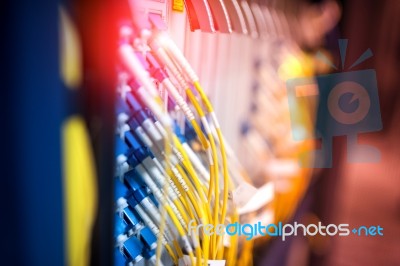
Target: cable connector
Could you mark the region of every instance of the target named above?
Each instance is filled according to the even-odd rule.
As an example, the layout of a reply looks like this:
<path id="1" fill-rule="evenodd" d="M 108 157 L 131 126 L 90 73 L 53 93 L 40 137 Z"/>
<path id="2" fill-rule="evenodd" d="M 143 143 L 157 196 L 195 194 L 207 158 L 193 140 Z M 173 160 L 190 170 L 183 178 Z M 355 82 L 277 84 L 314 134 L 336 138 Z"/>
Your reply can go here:
<path id="1" fill-rule="evenodd" d="M 129 191 L 123 183 L 121 183 L 121 181 L 115 178 L 115 184 L 114 182 L 115 190 L 115 196 L 114 194 L 115 201 L 117 205 L 117 208 L 125 208 L 126 200 L 130 195 L 130 193 Z"/>
<path id="2" fill-rule="evenodd" d="M 134 233 L 143 243 L 147 248 L 151 249 L 155 249 L 157 246 L 157 239 L 156 237 L 150 229 L 146 226 L 139 224 L 139 219 L 140 218 L 136 217 L 135 212 L 129 209 L 129 208 L 125 208 L 127 209 L 124 213 L 124 218 L 128 220 L 131 224 L 135 226 L 136 230 Z M 133 208 L 137 208 L 135 207 L 140 203 L 134 197 L 130 197 L 129 202 L 129 203 Z M 143 199 L 146 198 L 145 196 Z"/>
<path id="3" fill-rule="evenodd" d="M 123 247 L 123 251 L 129 262 L 130 261 L 136 263 L 142 260 L 144 258 L 140 255 L 142 254 L 143 245 L 140 240 L 135 237 L 131 237 L 131 238 L 124 242 Z"/>
<path id="4" fill-rule="evenodd" d="M 115 214 L 114 227 L 114 237 L 116 240 L 117 244 L 125 240 L 124 237 L 120 237 L 126 235 L 130 229 L 130 226 L 117 214 Z"/>
<path id="5" fill-rule="evenodd" d="M 148 148 L 149 147 L 147 147 L 141 143 L 142 142 L 131 133 L 133 132 L 126 132 L 125 137 L 126 142 L 127 142 L 130 147 L 132 151 L 132 156 L 133 154 L 136 158 L 138 162 L 140 162 L 144 161 L 147 157 L 154 158 L 154 156 Z"/>
<path id="6" fill-rule="evenodd" d="M 156 249 L 157 245 L 157 239 L 156 237 L 151 230 L 147 227 L 143 227 L 140 231 L 140 239 L 148 249 L 152 250 Z"/>

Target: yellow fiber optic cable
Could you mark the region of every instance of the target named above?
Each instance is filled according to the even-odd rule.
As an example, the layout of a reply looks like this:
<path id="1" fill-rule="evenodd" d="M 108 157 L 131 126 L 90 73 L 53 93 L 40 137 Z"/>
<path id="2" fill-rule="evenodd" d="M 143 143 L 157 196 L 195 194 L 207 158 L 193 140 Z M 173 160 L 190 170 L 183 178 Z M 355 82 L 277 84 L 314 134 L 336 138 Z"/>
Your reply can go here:
<path id="1" fill-rule="evenodd" d="M 196 90 L 200 95 L 202 100 L 211 116 L 217 130 L 220 131 L 220 128 L 211 104 L 198 81 L 198 78 L 188 62 L 181 52 L 165 32 L 160 32 L 158 38 L 158 42 L 162 44 L 163 48 L 159 46 L 154 47 L 161 56 L 168 68 L 170 68 L 181 84 L 186 88 L 186 93 L 194 106 L 196 97 L 191 97 L 187 94 L 191 92 L 185 84 L 186 83 L 179 71 L 177 69 L 177 65 L 179 65 L 188 79 L 192 82 Z M 218 133 L 221 144 L 221 152 L 223 160 L 224 189 L 223 200 L 223 204 L 221 218 L 225 218 L 226 214 L 228 195 L 227 186 L 228 188 L 229 175 L 227 167 L 227 162 L 223 142 L 222 134 Z M 214 183 L 210 179 L 210 186 L 219 182 L 218 178 L 218 174 L 216 174 Z M 170 58 L 175 61 L 176 65 L 168 60 Z M 197 112 L 201 109 L 202 108 L 195 108 Z M 214 166 L 218 168 L 218 163 Z M 216 202 L 216 206 L 220 203 Z M 209 138 L 210 142 L 213 140 Z M 218 190 L 217 194 L 219 194 Z"/>
<path id="2" fill-rule="evenodd" d="M 177 64 L 181 67 L 184 73 L 193 84 L 196 90 L 199 94 L 208 111 L 211 115 L 217 131 L 220 131 L 219 125 L 215 115 L 211 104 L 198 81 L 198 78 L 188 62 L 181 52 L 176 46 L 174 42 L 170 39 L 166 33 L 161 32 L 158 38 L 158 42 L 162 43 L 163 47 L 156 47 L 157 52 L 160 54 L 166 65 L 170 68 L 181 84 L 181 86 L 185 84 L 184 80 L 177 69 Z M 221 145 L 221 152 L 223 160 L 224 189 L 223 200 L 223 205 L 221 218 L 225 218 L 226 214 L 228 196 L 228 192 L 227 188 L 229 179 L 229 175 L 227 167 L 227 162 L 223 142 L 222 134 L 218 133 Z M 187 95 L 198 113 L 201 108 L 195 106 L 197 99 L 190 96 L 191 92 L 189 88 L 185 85 Z M 216 184 L 219 183 L 217 170 L 214 182 L 210 181 L 209 191 L 213 191 L 210 188 L 212 184 Z M 170 58 L 175 61 L 176 65 L 168 60 Z M 200 118 L 204 117 L 199 112 Z M 217 162 L 214 166 L 218 168 Z M 213 141 L 209 137 L 210 142 Z M 214 162 L 218 158 L 214 158 Z M 220 203 L 216 202 L 216 206 Z M 212 155 L 216 157 L 214 153 Z M 166 52 L 162 49 L 164 48 Z M 218 190 L 217 194 L 219 194 Z"/>
<path id="3" fill-rule="evenodd" d="M 185 168 L 188 172 L 192 179 L 189 180 L 186 174 L 180 166 L 176 166 L 178 170 L 184 179 L 187 185 L 189 186 L 191 191 L 196 191 L 199 195 L 201 204 L 198 210 L 200 213 L 198 216 L 200 220 L 201 220 L 203 224 L 208 224 L 210 212 L 208 203 L 201 185 L 195 172 L 186 153 L 181 144 L 176 136 L 173 136 L 174 140 L 174 143 L 178 150 L 182 155 L 183 159 L 182 163 Z M 203 240 L 203 259 L 208 259 L 208 248 L 209 236 L 204 235 Z M 196 204 L 194 204 L 194 208 L 197 208 Z M 188 196 L 194 199 L 194 196 Z M 202 260 L 198 260 L 199 262 Z"/>
<path id="4" fill-rule="evenodd" d="M 187 92 L 190 91 L 187 83 L 180 72 L 176 65 L 174 64 L 165 51 L 161 48 L 156 39 L 152 39 L 154 40 L 150 43 L 151 48 L 156 52 L 158 56 L 162 61 L 165 66 L 170 70 L 177 80 L 181 87 L 183 89 Z M 193 126 L 196 133 L 199 137 L 203 147 L 207 153 L 210 153 L 207 142 L 196 121 L 192 119 L 189 119 Z M 199 104 L 196 109 L 200 117 L 204 117 L 204 114 Z M 214 182 L 210 181 L 210 187 L 212 188 Z M 187 110 L 183 106 L 182 110 Z M 176 96 L 178 94 L 172 93 Z M 167 85 L 170 83 L 167 81 Z M 172 86 L 168 86 L 172 88 L 173 90 Z M 188 114 L 185 112 L 186 116 Z M 212 189 L 209 190 L 212 191 Z M 211 162 L 211 158 L 210 159 Z"/>
<path id="5" fill-rule="evenodd" d="M 184 167 L 188 173 L 192 178 L 189 180 L 192 181 L 195 188 L 200 197 L 201 202 L 206 205 L 206 212 L 208 219 L 209 219 L 211 215 L 209 206 L 204 189 L 204 185 L 201 184 L 197 175 L 186 152 L 183 148 L 182 145 L 176 136 L 174 136 L 174 141 L 175 145 L 180 153 L 181 153 L 183 158 L 182 163 Z"/>
<path id="6" fill-rule="evenodd" d="M 193 93 L 188 87 L 186 90 L 186 93 L 190 101 L 194 107 L 196 111 L 201 118 L 205 117 L 205 115 L 199 103 Z M 216 172 L 213 165 L 215 165 L 215 161 L 212 161 L 212 163 L 210 159 L 210 177 L 208 195 L 208 201 L 211 202 L 212 193 L 214 190 L 215 183 L 216 183 L 214 179 L 216 178 L 215 173 Z"/>
<path id="7" fill-rule="evenodd" d="M 227 210 L 228 194 L 229 175 L 227 163 L 227 159 L 225 150 L 224 141 L 220 128 L 211 104 L 208 99 L 208 98 L 205 94 L 200 84 L 200 83 L 195 81 L 193 84 L 200 96 L 209 113 L 210 113 L 214 123 L 215 128 L 217 132 L 219 142 L 220 146 L 220 150 L 222 158 L 224 183 L 223 202 L 222 206 L 221 219 L 221 223 L 224 223 L 225 221 L 226 214 Z"/>
<path id="8" fill-rule="evenodd" d="M 146 75 L 139 75 L 140 82 L 148 90 L 139 89 L 138 93 L 140 97 L 153 112 L 165 128 L 166 134 L 164 151 L 166 176 L 171 179 L 166 178 L 162 190 L 164 200 L 160 201 L 161 216 L 160 227 L 160 236 L 163 236 L 166 229 L 170 224 L 168 216 L 180 236 L 184 242 L 185 250 L 188 254 L 192 265 L 201 265 L 202 260 L 206 266 L 209 252 L 209 237 L 203 236 L 202 251 L 199 244 L 194 244 L 197 260 L 195 260 L 192 248 L 187 235 L 187 228 L 184 228 L 182 220 L 187 224 L 189 217 L 194 218 L 204 223 L 212 220 L 215 226 L 219 221 L 219 168 L 216 144 L 203 111 L 200 105 L 195 98 L 193 105 L 197 104 L 197 111 L 206 130 L 207 138 L 200 128 L 195 119 L 189 120 L 193 127 L 203 147 L 206 151 L 208 155 L 210 166 L 210 200 L 207 199 L 204 189 L 204 185 L 201 184 L 195 171 L 182 147 L 178 148 L 184 158 L 182 163 L 183 168 L 178 164 L 174 166 L 171 163 L 173 135 L 171 127 L 171 119 L 160 107 L 162 99 L 155 95 L 153 87 L 149 79 L 143 77 Z M 135 74 L 144 72 L 132 58 L 132 51 L 129 46 L 122 45 L 120 51 L 124 62 L 131 71 Z M 182 196 L 172 201 L 168 201 L 170 197 L 168 193 L 170 184 L 170 180 L 175 184 Z M 160 263 L 162 244 L 161 237 L 157 240 L 156 261 L 156 265 Z M 211 253 L 214 259 L 217 253 L 216 236 L 214 233 Z M 175 238 L 173 244 L 180 258 L 183 256 L 182 250 Z M 213 217 L 211 214 L 210 205 L 212 194 L 214 194 L 214 200 Z M 173 255 L 172 248 L 168 246 L 167 251 Z M 178 171 L 179 177 L 177 176 L 172 167 Z M 189 190 L 184 189 L 185 182 Z M 170 256 L 176 261 L 176 256 Z M 184 213 L 185 208 L 189 214 Z M 181 176 L 183 183 L 182 180 L 178 180 Z"/>
<path id="9" fill-rule="evenodd" d="M 203 223 L 207 224 L 208 219 L 204 219 L 209 216 L 207 214 L 207 210 L 205 214 L 201 209 L 204 209 L 204 206 L 209 206 L 205 204 L 200 208 L 197 207 L 198 202 L 192 193 L 194 191 L 198 191 L 200 190 L 195 189 L 191 186 L 191 188 L 189 191 L 189 197 L 190 201 L 198 214 L 197 217 L 202 217 L 203 221 Z M 176 167 L 178 170 L 183 179 L 184 179 L 185 183 L 191 185 L 191 181 L 186 177 L 186 173 L 177 165 L 177 166 L 170 165 L 170 167 Z M 184 190 L 182 187 L 179 181 L 176 180 L 175 174 L 171 174 L 171 178 L 172 178 L 174 183 L 178 185 L 177 186 L 182 193 L 184 196 L 185 194 Z M 203 245 L 208 251 L 208 238 L 206 237 L 203 241 Z M 173 138 L 176 143 L 180 144 L 176 137 L 173 134 Z M 183 150 L 180 145 L 177 147 L 181 148 L 179 152 L 183 152 Z M 208 252 L 204 252 L 205 256 L 206 258 L 207 256 Z M 186 167 L 189 169 L 193 169 L 192 165 L 191 167 Z M 197 181 L 197 177 L 195 177 L 193 180 Z M 187 156 L 184 152 L 182 156 Z M 190 174 L 193 176 L 197 176 L 195 175 L 195 174 Z M 183 163 L 187 166 L 189 164 Z M 191 212 L 190 208 L 188 211 Z M 199 251 L 198 249 L 197 254 Z M 190 160 L 189 163 L 190 165 Z"/>
<path id="10" fill-rule="evenodd" d="M 187 246 L 186 245 L 186 250 L 189 256 L 192 265 L 195 265 L 195 261 L 193 252 L 190 246 L 190 241 L 189 243 L 188 238 L 185 231 L 186 231 L 182 226 L 179 221 L 169 204 L 165 204 L 164 207 L 166 211 L 166 212 L 170 217 L 178 232 L 180 236 Z M 165 147 L 166 165 L 166 169 L 167 175 L 174 176 L 173 174 L 170 166 L 169 157 L 172 152 L 171 151 L 171 146 L 169 145 L 173 139 L 173 134 L 171 129 L 166 127 L 167 137 L 165 140 L 166 143 Z M 166 189 L 168 188 L 169 184 L 169 182 L 165 182 L 165 185 L 164 185 Z M 188 193 L 189 199 L 191 198 L 191 193 Z M 175 180 L 175 185 L 179 185 L 180 183 L 177 184 Z M 194 207 L 197 206 L 193 201 Z M 167 190 L 165 190 L 164 189 L 165 194 Z"/>
<path id="11" fill-rule="evenodd" d="M 202 143 L 203 148 L 205 148 L 207 153 L 209 154 L 210 168 L 210 173 L 212 173 L 215 175 L 218 175 L 218 168 L 215 168 L 210 165 L 214 165 L 218 166 L 216 153 L 214 148 L 214 156 L 212 156 L 202 132 L 201 131 L 195 120 L 191 120 L 192 125 L 194 125 L 194 128 Z M 169 59 L 167 55 L 165 54 L 161 48 L 160 49 L 153 47 L 153 48 L 164 61 L 164 64 L 166 64 L 178 79 L 178 81 L 184 81 L 181 77 L 180 73 L 174 65 Z M 216 219 L 214 219 L 214 223 L 218 223 L 218 208 L 219 200 L 217 200 L 215 205 L 217 209 L 215 213 Z M 216 181 L 218 182 L 218 180 L 215 181 L 211 178 L 210 177 L 210 183 L 209 187 L 211 187 L 210 193 L 212 191 L 213 185 Z M 181 83 L 182 88 L 187 88 L 184 83 L 185 82 Z M 214 234 L 213 238 L 213 242 L 217 241 L 216 240 L 216 236 Z M 215 194 L 219 197 L 219 192 L 218 190 Z M 202 109 L 198 108 L 197 111 L 198 111 Z M 213 176 L 213 174 L 211 174 L 211 177 Z M 212 252 L 214 252 L 213 249 Z"/>
<path id="12" fill-rule="evenodd" d="M 178 139 L 174 135 L 174 140 L 175 144 L 178 149 L 182 154 L 184 161 L 183 159 L 183 164 L 185 168 L 190 174 L 190 176 L 195 177 L 192 180 L 196 189 L 199 193 L 202 204 L 202 209 L 205 209 L 205 212 L 203 216 L 199 217 L 204 225 L 209 223 L 210 212 L 209 205 L 205 196 L 205 192 L 198 179 L 190 162 L 186 153 L 183 148 Z M 209 240 L 209 236 L 205 235 L 203 235 L 203 260 L 205 260 L 205 264 L 208 259 Z"/>
<path id="13" fill-rule="evenodd" d="M 211 148 L 212 156 L 212 162 L 210 159 L 210 181 L 208 197 L 208 201 L 210 204 L 211 200 L 212 191 L 214 191 L 214 217 L 213 215 L 214 229 L 218 225 L 219 221 L 219 175 L 218 162 L 218 158 L 216 150 L 214 138 L 213 137 L 209 126 L 202 109 L 196 98 L 194 96 L 190 89 L 186 89 L 186 92 L 189 99 L 200 117 L 204 127 L 206 131 L 206 134 L 209 140 Z M 213 233 L 212 238 L 212 245 L 211 243 L 212 251 L 211 249 L 212 258 L 215 259 L 216 254 L 215 250 L 216 250 L 217 235 Z"/>
<path id="14" fill-rule="evenodd" d="M 170 245 L 167 243 L 165 244 L 164 245 L 164 246 L 166 249 L 168 253 L 171 257 L 174 263 L 174 264 L 178 264 L 178 260 Z"/>
<path id="15" fill-rule="evenodd" d="M 177 66 L 169 61 L 169 56 L 174 60 L 176 55 L 173 51 L 171 56 L 168 49 L 166 54 L 160 46 L 150 44 L 154 50 L 158 53 L 166 65 L 173 73 L 182 87 L 185 88 L 186 94 L 200 117 L 206 132 L 207 137 L 210 143 L 211 149 L 211 157 L 210 154 L 210 149 L 205 150 L 208 154 L 210 163 L 210 177 L 208 198 L 208 202 L 211 203 L 212 194 L 214 191 L 214 225 L 218 224 L 221 220 L 223 224 L 224 222 L 227 210 L 229 173 L 228 169 L 223 137 L 211 105 L 209 101 L 197 80 L 190 78 L 201 98 L 217 129 L 217 133 L 220 144 L 219 147 L 221 152 L 224 181 L 224 189 L 222 205 L 221 218 L 219 215 L 219 168 L 217 152 L 214 138 L 210 130 L 208 122 L 200 105 L 188 86 L 185 86 L 185 80 L 182 81 L 182 76 L 177 69 Z M 216 235 L 213 235 L 212 248 L 211 250 L 213 259 L 216 257 L 216 249 L 219 249 L 215 244 L 220 242 L 216 240 Z M 183 55 L 179 54 L 180 58 L 176 59 L 181 63 Z M 169 42 L 167 42 L 167 49 L 170 48 Z M 198 130 L 197 134 L 201 139 L 201 135 Z M 183 61 L 187 63 L 186 59 L 183 58 Z"/>
<path id="16" fill-rule="evenodd" d="M 202 257 L 202 252 L 200 247 L 198 243 L 200 243 L 198 234 L 193 237 L 196 239 L 192 240 L 197 242 L 195 248 L 196 253 L 196 257 L 198 258 Z M 178 201 L 177 200 L 176 205 L 179 211 L 183 214 L 185 213 L 185 210 L 183 209 L 181 204 L 177 204 L 180 202 Z M 189 212 L 190 218 L 195 222 L 194 225 L 196 227 L 197 227 L 197 223 L 195 218 L 192 212 Z M 189 224 L 189 219 L 185 214 L 186 219 L 185 220 L 186 223 Z M 199 260 L 197 260 L 197 265 L 199 266 L 202 264 L 199 264 Z"/>
<path id="17" fill-rule="evenodd" d="M 173 223 L 178 231 L 178 233 L 182 239 L 187 239 L 185 232 L 183 228 L 175 214 L 172 209 L 169 205 L 167 200 L 168 196 L 167 194 L 169 183 L 170 182 L 166 181 L 163 188 L 164 194 L 164 200 L 160 202 L 161 211 L 160 232 L 160 236 L 164 235 L 166 224 L 166 217 L 168 213 Z M 169 159 L 172 153 L 171 148 L 169 144 L 171 139 L 172 131 L 170 127 L 166 127 L 167 134 L 167 138 L 165 138 L 165 151 L 166 169 L 167 175 L 171 176 L 171 170 L 169 166 Z M 162 242 L 160 237 L 157 241 L 156 256 L 156 265 L 160 265 L 159 264 L 161 257 Z M 193 253 L 190 249 L 188 251 L 191 263 L 194 265 L 194 257 Z M 177 250 L 180 258 L 183 254 L 179 254 L 181 251 L 179 245 L 174 241 L 173 243 Z"/>

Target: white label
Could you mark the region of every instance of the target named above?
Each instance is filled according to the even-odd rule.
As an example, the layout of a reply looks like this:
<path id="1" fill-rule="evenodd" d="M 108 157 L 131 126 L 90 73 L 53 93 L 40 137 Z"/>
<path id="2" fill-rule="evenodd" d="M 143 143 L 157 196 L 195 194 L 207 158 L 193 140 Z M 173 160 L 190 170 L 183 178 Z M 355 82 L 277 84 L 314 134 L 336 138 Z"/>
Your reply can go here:
<path id="1" fill-rule="evenodd" d="M 244 206 L 256 193 L 257 192 L 257 188 L 246 182 L 242 182 L 233 192 L 233 199 L 236 205 L 240 208 Z"/>
<path id="2" fill-rule="evenodd" d="M 208 266 L 225 266 L 226 261 L 224 260 L 208 260 L 207 262 Z M 178 265 L 181 266 L 191 266 L 190 257 L 188 255 L 184 255 L 184 257 L 180 259 Z M 196 257 L 195 260 L 196 262 Z"/>
<path id="3" fill-rule="evenodd" d="M 238 209 L 239 213 L 239 214 L 243 214 L 256 211 L 272 201 L 274 197 L 274 185 L 272 182 L 268 182 L 268 183 L 258 189 L 257 191 L 245 205 Z"/>

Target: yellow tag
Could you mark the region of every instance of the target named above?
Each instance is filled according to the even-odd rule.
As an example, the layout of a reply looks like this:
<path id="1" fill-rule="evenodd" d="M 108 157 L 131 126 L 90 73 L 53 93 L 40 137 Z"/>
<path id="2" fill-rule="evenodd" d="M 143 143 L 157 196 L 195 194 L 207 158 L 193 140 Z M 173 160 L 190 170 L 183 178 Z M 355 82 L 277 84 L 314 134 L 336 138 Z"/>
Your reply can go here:
<path id="1" fill-rule="evenodd" d="M 172 9 L 175 11 L 183 12 L 184 10 L 184 1 L 182 0 L 173 0 L 172 3 Z"/>

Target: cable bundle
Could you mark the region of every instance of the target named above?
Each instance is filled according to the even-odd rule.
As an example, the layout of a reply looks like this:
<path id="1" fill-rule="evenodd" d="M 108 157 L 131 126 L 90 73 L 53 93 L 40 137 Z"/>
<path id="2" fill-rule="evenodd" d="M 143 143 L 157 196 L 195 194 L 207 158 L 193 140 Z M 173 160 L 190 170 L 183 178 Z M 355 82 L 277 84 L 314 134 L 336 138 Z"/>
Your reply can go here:
<path id="1" fill-rule="evenodd" d="M 211 104 L 201 86 L 197 76 L 183 55 L 166 33 L 156 28 L 161 23 L 158 17 L 150 17 L 152 29 L 139 29 L 129 25 L 121 25 L 121 38 L 118 52 L 120 57 L 117 112 L 118 122 L 116 133 L 116 189 L 115 198 L 116 204 L 115 233 L 117 266 L 128 262 L 137 265 L 146 262 L 156 265 L 166 265 L 182 263 L 186 265 L 208 265 L 208 260 L 227 260 L 227 265 L 234 265 L 237 247 L 237 236 L 231 237 L 205 233 L 194 228 L 211 224 L 215 228 L 220 224 L 238 221 L 231 194 L 235 182 L 230 179 L 230 173 L 235 172 L 234 167 L 228 168 L 228 161 L 235 160 L 227 156 L 224 139 L 218 121 Z M 180 119 L 182 113 L 185 118 Z M 238 174 L 234 173 L 236 179 Z"/>

